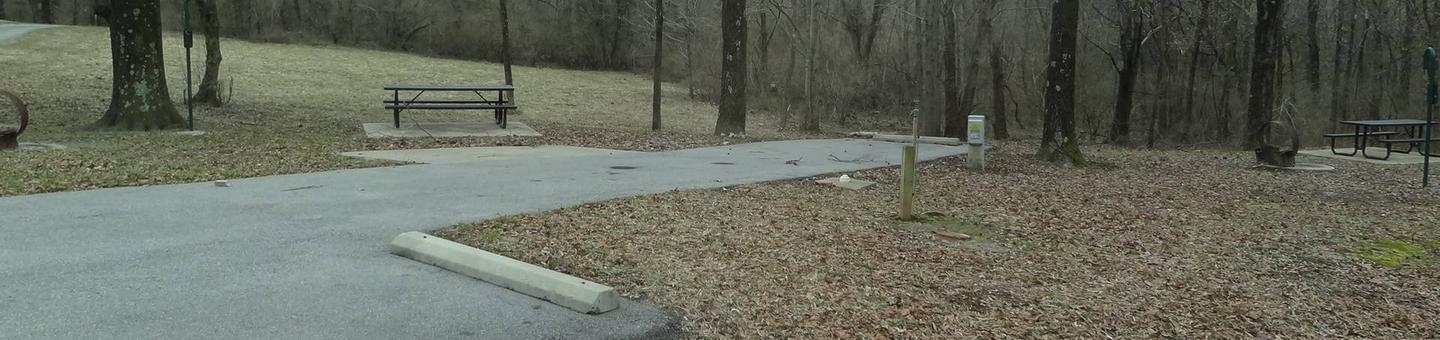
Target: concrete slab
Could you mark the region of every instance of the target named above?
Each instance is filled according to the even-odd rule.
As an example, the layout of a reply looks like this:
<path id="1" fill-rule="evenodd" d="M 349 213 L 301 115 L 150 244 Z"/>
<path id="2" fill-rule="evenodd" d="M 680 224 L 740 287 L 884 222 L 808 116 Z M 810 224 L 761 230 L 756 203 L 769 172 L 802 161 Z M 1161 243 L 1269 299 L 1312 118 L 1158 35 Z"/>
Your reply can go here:
<path id="1" fill-rule="evenodd" d="M 441 164 L 501 160 L 560 158 L 567 157 L 617 155 L 635 153 L 630 151 L 555 145 L 545 145 L 530 147 L 525 146 L 509 147 L 479 147 L 369 151 L 345 152 L 340 155 L 351 157 L 429 164 Z"/>
<path id="2" fill-rule="evenodd" d="M 1329 148 L 1317 150 L 1302 150 L 1297 153 L 1304 155 L 1325 158 L 1346 160 L 1385 165 L 1410 165 L 1423 164 L 1424 158 L 1418 153 L 1405 154 L 1401 153 L 1392 153 L 1388 160 L 1380 160 L 1365 158 L 1358 152 L 1354 156 L 1336 155 Z M 1382 148 L 1367 148 L 1371 155 L 1383 156 L 1386 151 Z M 1354 148 L 1344 148 L 1336 150 L 1345 153 L 1349 153 Z M 1432 165 L 1440 161 L 1440 159 L 1432 159 Z"/>
<path id="3" fill-rule="evenodd" d="M 33 24 L 11 23 L 6 23 L 4 24 L 0 24 L 0 45 L 11 43 L 26 34 L 36 30 L 63 26 L 58 25 Z"/>
<path id="4" fill-rule="evenodd" d="M 524 123 L 514 122 L 509 122 L 504 130 L 495 124 L 486 122 L 403 122 L 398 129 L 391 123 L 364 123 L 363 127 L 367 138 L 442 138 L 465 137 L 499 137 L 514 136 L 537 137 L 542 135 Z"/>
<path id="5" fill-rule="evenodd" d="M 618 308 L 620 298 L 613 288 L 604 285 L 510 258 L 416 231 L 400 234 L 390 244 L 392 253 L 529 295 L 582 313 L 595 314 L 607 312 Z"/>
<path id="6" fill-rule="evenodd" d="M 19 150 L 32 151 L 57 150 L 67 149 L 67 147 L 63 145 L 57 144 L 43 143 L 23 142 L 19 144 Z"/>

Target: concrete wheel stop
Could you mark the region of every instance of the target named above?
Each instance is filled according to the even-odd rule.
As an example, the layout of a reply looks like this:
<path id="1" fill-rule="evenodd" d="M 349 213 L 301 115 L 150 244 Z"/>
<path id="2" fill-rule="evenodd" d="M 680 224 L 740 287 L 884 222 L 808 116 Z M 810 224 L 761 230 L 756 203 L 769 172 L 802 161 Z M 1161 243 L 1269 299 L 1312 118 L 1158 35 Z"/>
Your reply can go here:
<path id="1" fill-rule="evenodd" d="M 1262 164 L 1260 166 L 1268 169 L 1289 171 L 1310 172 L 1327 172 L 1337 170 L 1332 166 L 1323 164 L 1309 163 L 1297 163 L 1291 167 L 1281 167 Z"/>
<path id="2" fill-rule="evenodd" d="M 613 288 L 569 275 L 471 247 L 420 232 L 406 232 L 395 237 L 390 244 L 392 253 L 490 283 L 583 313 L 592 314 L 604 313 L 618 308 L 620 298 Z"/>
<path id="3" fill-rule="evenodd" d="M 27 142 L 19 143 L 18 150 L 25 151 L 34 151 L 57 150 L 61 150 L 66 149 L 69 147 L 60 144 L 42 143 Z"/>

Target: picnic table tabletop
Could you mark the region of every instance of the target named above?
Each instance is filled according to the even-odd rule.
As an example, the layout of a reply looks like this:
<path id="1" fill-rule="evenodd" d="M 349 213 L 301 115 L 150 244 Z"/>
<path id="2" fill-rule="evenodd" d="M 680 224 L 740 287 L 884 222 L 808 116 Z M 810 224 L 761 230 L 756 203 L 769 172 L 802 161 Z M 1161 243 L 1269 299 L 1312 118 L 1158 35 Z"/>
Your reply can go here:
<path id="1" fill-rule="evenodd" d="M 511 85 L 499 84 L 475 85 L 430 85 L 408 84 L 385 84 L 384 89 L 388 91 L 394 90 L 407 91 L 514 91 L 515 87 Z"/>
<path id="2" fill-rule="evenodd" d="M 1426 125 L 1428 121 L 1415 119 L 1388 119 L 1384 120 L 1357 120 L 1341 121 L 1341 124 L 1351 125 L 1372 126 L 1409 126 Z M 1435 124 L 1435 122 L 1429 122 L 1429 124 Z"/>

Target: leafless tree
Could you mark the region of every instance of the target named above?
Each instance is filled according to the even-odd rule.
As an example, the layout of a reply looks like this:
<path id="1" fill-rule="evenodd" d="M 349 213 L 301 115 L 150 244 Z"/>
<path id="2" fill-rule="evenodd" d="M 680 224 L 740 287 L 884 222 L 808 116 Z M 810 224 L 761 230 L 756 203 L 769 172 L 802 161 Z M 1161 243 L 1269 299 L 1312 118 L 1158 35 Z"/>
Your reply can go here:
<path id="1" fill-rule="evenodd" d="M 722 73 L 720 81 L 720 102 L 715 134 L 721 135 L 744 134 L 746 126 L 747 104 L 746 96 L 747 78 L 746 73 L 748 69 L 746 57 L 747 51 L 747 29 L 746 0 L 723 0 L 722 18 Z"/>

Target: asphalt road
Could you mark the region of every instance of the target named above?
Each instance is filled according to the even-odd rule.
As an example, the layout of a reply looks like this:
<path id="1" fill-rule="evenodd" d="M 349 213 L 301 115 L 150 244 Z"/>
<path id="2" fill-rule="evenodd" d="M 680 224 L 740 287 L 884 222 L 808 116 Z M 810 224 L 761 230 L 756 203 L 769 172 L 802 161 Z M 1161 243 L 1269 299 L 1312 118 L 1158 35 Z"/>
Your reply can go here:
<path id="1" fill-rule="evenodd" d="M 885 166 L 899 163 L 900 144 L 862 140 L 815 140 L 760 143 L 668 152 L 361 169 L 235 180 L 226 188 L 207 183 L 109 189 L 0 198 L 0 339 L 264 339 L 287 338 L 324 339 L 547 339 L 653 338 L 675 334 L 676 318 L 651 305 L 626 300 L 616 312 L 586 316 L 546 302 L 388 253 L 386 243 L 401 231 L 426 230 L 524 212 L 536 212 L 614 198 L 683 189 L 717 187 Z M 960 154 L 962 148 L 924 145 L 922 159 Z"/>

